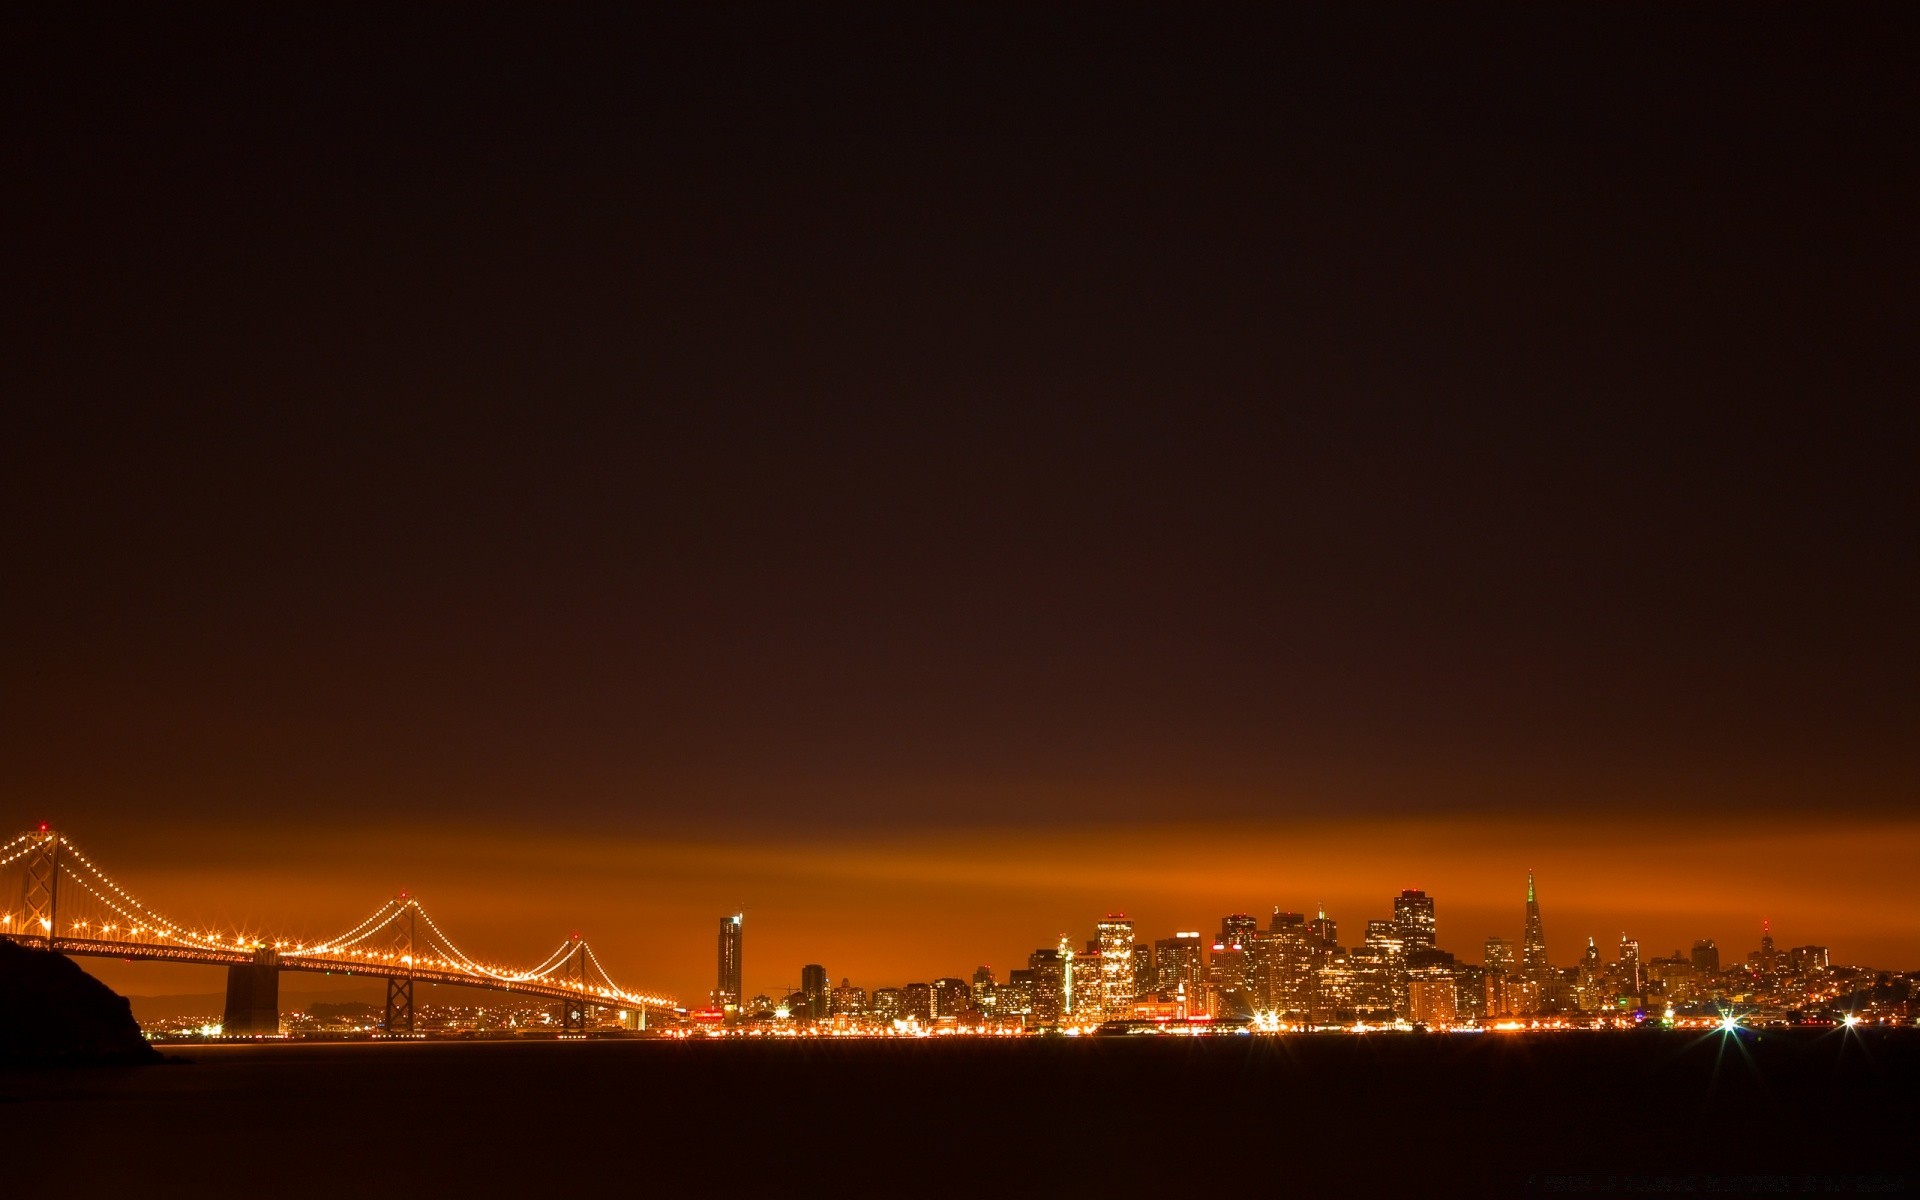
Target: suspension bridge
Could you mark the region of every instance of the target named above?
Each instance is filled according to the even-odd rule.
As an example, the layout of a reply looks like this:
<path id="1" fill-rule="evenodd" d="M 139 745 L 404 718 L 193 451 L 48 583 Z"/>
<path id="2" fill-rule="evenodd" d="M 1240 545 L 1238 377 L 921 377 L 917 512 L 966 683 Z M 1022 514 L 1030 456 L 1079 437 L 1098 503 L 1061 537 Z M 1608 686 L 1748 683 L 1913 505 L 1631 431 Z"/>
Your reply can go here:
<path id="1" fill-rule="evenodd" d="M 419 983 L 449 984 L 540 998 L 561 1007 L 561 1033 L 584 1034 L 597 1007 L 637 1013 L 639 1025 L 678 1009 L 672 998 L 628 990 L 613 981 L 587 941 L 573 933 L 535 966 L 524 968 L 481 962 L 460 949 L 414 896 L 402 892 L 338 935 L 318 942 L 183 926 L 148 907 L 107 874 L 63 834 L 43 824 L 0 845 L 0 938 L 69 955 L 224 966 L 228 969 L 224 1032 L 243 1036 L 278 1033 L 278 977 L 284 971 L 362 975 L 386 980 L 384 1027 L 389 1034 L 415 1034 L 415 986 Z"/>

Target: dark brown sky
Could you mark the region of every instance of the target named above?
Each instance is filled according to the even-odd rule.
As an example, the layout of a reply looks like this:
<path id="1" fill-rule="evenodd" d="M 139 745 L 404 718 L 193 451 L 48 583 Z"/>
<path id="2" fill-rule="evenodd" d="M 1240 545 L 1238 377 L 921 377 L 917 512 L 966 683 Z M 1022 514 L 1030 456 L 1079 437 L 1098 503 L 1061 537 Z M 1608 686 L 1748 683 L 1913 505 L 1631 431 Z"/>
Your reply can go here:
<path id="1" fill-rule="evenodd" d="M 128 854 L 154 826 L 256 829 L 262 840 L 423 825 L 615 838 L 859 839 L 1407 817 L 1480 828 L 1520 811 L 1574 822 L 1881 820 L 1911 812 L 1916 774 L 1914 498 L 1915 48 L 1885 9 L 1637 12 L 1116 13 L 1093 8 L 932 18 L 705 9 L 699 22 L 634 14 L 151 13 L 137 19 L 6 16 L 7 434 L 0 444 L 8 656 L 0 715 L 0 792 L 18 824 L 43 816 Z"/>

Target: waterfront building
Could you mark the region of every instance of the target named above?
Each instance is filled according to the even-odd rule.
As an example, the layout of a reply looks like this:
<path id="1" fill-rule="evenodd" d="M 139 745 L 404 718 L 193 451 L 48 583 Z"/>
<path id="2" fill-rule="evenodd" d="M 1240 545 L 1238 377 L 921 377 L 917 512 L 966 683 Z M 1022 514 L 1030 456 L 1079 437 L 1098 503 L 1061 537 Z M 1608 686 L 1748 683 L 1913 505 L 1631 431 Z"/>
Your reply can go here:
<path id="1" fill-rule="evenodd" d="M 1453 974 L 1456 996 L 1455 1002 L 1457 1017 L 1462 1022 L 1481 1022 L 1491 1015 L 1488 1002 L 1488 978 L 1492 973 L 1487 968 L 1463 963 L 1455 963 Z"/>
<path id="2" fill-rule="evenodd" d="M 869 1013 L 874 1020 L 884 1022 L 904 1019 L 906 1012 L 905 996 L 902 988 L 876 988 L 872 994 L 869 1006 Z"/>
<path id="3" fill-rule="evenodd" d="M 738 1009 L 742 996 L 743 914 L 738 913 L 720 918 L 718 942 L 718 964 L 717 981 L 713 999 L 714 1007 L 722 1009 Z"/>
<path id="4" fill-rule="evenodd" d="M 1386 1021 L 1404 1013 L 1405 957 L 1404 945 L 1393 922 L 1389 920 L 1369 921 L 1363 944 L 1349 952 L 1348 960 L 1353 979 L 1353 1006 L 1361 1018 L 1371 1021 Z"/>
<path id="5" fill-rule="evenodd" d="M 1028 1024 L 1033 1024 L 1034 972 L 1030 969 L 1016 969 L 1010 971 L 1007 980 L 995 988 L 996 1000 L 996 1015 L 1003 1019 L 1016 1019 Z"/>
<path id="6" fill-rule="evenodd" d="M 1099 983 L 1098 1004 L 1102 1017 L 1123 1017 L 1130 1013 L 1137 990 L 1136 985 L 1135 941 L 1133 923 L 1122 913 L 1110 913 L 1096 925 L 1099 960 Z"/>
<path id="7" fill-rule="evenodd" d="M 1312 1008 L 1313 943 L 1304 917 L 1301 913 L 1284 912 L 1275 907 L 1267 932 L 1256 941 L 1256 992 L 1263 1007 L 1295 1021 L 1307 1019 Z"/>
<path id="8" fill-rule="evenodd" d="M 1442 968 L 1423 968 L 1409 979 L 1408 1017 L 1411 1021 L 1433 1028 L 1447 1028 L 1459 1023 L 1455 982 L 1451 974 Z"/>
<path id="9" fill-rule="evenodd" d="M 1204 996 L 1206 979 L 1205 968 L 1205 948 L 1201 933 L 1197 931 L 1184 931 L 1156 941 L 1154 951 L 1155 982 L 1153 990 L 1162 993 L 1177 993 L 1184 990 L 1189 997 Z"/>
<path id="10" fill-rule="evenodd" d="M 930 992 L 929 1008 L 933 1019 L 949 1017 L 958 1017 L 972 1009 L 972 992 L 966 981 L 958 978 L 946 977 L 934 980 L 929 986 Z"/>
<path id="11" fill-rule="evenodd" d="M 927 983 L 908 983 L 901 988 L 903 1017 L 916 1020 L 923 1024 L 930 1024 L 934 1016 L 933 1003 L 933 987 Z"/>
<path id="12" fill-rule="evenodd" d="M 1320 1025 L 1350 1023 L 1355 1017 L 1354 974 L 1346 952 L 1337 949 L 1320 954 L 1316 959 L 1314 999 L 1311 1013 L 1313 1023 Z"/>
<path id="13" fill-rule="evenodd" d="M 864 989 L 851 984 L 848 979 L 843 978 L 841 985 L 832 990 L 830 998 L 830 1014 L 834 1016 L 860 1017 L 866 1014 L 868 1006 L 867 995 Z"/>
<path id="14" fill-rule="evenodd" d="M 1514 998 L 1510 993 L 1510 981 L 1514 978 L 1505 971 L 1494 967 L 1485 967 L 1483 979 L 1483 1015 L 1491 1019 L 1515 1015 L 1519 1011 L 1514 1005 Z"/>
<path id="15" fill-rule="evenodd" d="M 1248 954 L 1240 945 L 1223 942 L 1215 942 L 1207 965 L 1206 1010 L 1214 1017 L 1247 1015 L 1252 1007 L 1248 984 Z"/>
<path id="16" fill-rule="evenodd" d="M 803 998 L 803 1007 L 794 1011 L 793 1016 L 817 1020 L 828 1016 L 831 1008 L 831 985 L 826 969 L 821 964 L 807 964 L 802 967 L 800 992 Z"/>
<path id="17" fill-rule="evenodd" d="M 1049 1026 L 1058 1024 L 1062 1020 L 1065 992 L 1065 967 L 1060 948 L 1039 948 L 1028 957 L 1030 1023 L 1036 1026 Z"/>

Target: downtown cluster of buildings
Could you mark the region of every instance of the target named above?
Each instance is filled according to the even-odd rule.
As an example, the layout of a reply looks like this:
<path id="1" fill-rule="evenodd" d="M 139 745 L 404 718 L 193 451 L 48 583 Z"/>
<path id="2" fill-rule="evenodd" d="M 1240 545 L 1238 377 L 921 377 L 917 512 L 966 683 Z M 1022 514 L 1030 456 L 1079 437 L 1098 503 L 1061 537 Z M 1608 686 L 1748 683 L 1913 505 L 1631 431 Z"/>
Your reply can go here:
<path id="1" fill-rule="evenodd" d="M 1915 1015 L 1914 980 L 1832 965 L 1825 946 L 1777 947 L 1765 925 L 1758 949 L 1728 962 L 1709 938 L 1666 956 L 1649 956 L 1626 934 L 1604 951 L 1592 940 L 1574 965 L 1554 965 L 1548 954 L 1534 880 L 1529 873 L 1521 941 L 1490 936 L 1472 962 L 1439 946 L 1434 898 L 1413 888 L 1392 897 L 1391 917 L 1368 921 L 1357 945 L 1344 943 L 1333 918 L 1274 909 L 1266 922 L 1244 912 L 1224 916 L 1217 932 L 1185 931 L 1143 940 L 1125 914 L 1107 914 L 1084 943 L 1065 936 L 1030 953 L 1026 966 L 998 979 L 992 970 L 868 990 L 843 979 L 836 987 L 822 964 L 803 966 L 798 987 L 775 995 L 742 996 L 743 920 L 736 914 L 720 921 L 718 979 L 710 1008 L 689 1014 L 694 1024 L 749 1032 L 803 1028 L 848 1033 L 927 1031 L 1003 1032 L 1230 1028 L 1281 1029 L 1411 1027 L 1614 1027 L 1649 1020 L 1708 1023 L 1736 1010 L 1750 1023 L 1825 1023 L 1846 1017 L 1906 1024 Z"/>

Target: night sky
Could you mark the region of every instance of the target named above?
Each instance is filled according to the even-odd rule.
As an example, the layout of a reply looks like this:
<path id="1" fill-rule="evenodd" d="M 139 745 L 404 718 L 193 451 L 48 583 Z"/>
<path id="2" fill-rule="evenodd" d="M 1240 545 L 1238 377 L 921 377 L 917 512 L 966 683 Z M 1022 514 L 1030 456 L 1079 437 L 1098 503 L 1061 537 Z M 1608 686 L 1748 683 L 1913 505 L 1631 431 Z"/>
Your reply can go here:
<path id="1" fill-rule="evenodd" d="M 174 8 L 114 17 L 11 11 L 3 18 L 8 412 L 0 452 L 7 660 L 0 682 L 0 801 L 16 827 L 51 819 L 163 910 L 328 933 L 410 885 L 490 954 L 538 958 L 551 932 L 582 925 L 630 980 L 703 998 L 718 914 L 749 907 L 749 989 L 790 983 L 807 960 L 871 986 L 1009 961 L 1122 907 L 1152 936 L 1325 899 L 1350 942 L 1404 885 L 1439 895 L 1442 943 L 1473 960 L 1488 933 L 1517 936 L 1526 869 L 1537 867 L 1555 956 L 1627 927 L 1659 954 L 1700 935 L 1743 954 L 1768 916 L 1785 943 L 1826 941 L 1840 959 L 1920 966 L 1907 880 L 1920 849 L 1915 514 L 1916 49 L 1888 8 L 1133 10 L 1004 7 L 937 15 L 722 7 L 686 14 Z"/>

